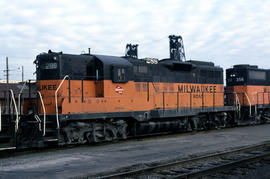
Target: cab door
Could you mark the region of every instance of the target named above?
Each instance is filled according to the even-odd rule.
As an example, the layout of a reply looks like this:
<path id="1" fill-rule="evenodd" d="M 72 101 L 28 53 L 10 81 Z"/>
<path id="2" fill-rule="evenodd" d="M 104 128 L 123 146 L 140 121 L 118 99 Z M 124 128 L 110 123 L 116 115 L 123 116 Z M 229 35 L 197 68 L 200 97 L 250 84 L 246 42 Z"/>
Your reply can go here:
<path id="1" fill-rule="evenodd" d="M 88 64 L 87 71 L 88 76 L 90 80 L 94 80 L 95 82 L 95 96 L 98 97 L 104 97 L 104 82 L 103 63 L 96 59 L 94 60 L 93 60 Z"/>

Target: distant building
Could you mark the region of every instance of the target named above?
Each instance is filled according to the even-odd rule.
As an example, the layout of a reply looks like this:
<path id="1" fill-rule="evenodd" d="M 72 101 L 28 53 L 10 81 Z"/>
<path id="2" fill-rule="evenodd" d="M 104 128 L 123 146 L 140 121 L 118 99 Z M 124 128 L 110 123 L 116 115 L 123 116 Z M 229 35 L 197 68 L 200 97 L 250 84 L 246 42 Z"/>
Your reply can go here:
<path id="1" fill-rule="evenodd" d="M 10 84 L 4 83 L 0 83 L 0 102 L 2 113 L 2 114 L 6 114 L 11 110 L 9 109 L 8 108 L 8 103 L 11 99 L 10 95 L 9 97 L 10 89 L 13 91 L 15 100 L 16 102 L 16 106 L 18 106 L 18 97 L 21 92 L 20 106 L 21 110 L 20 108 L 21 112 L 22 110 L 25 99 L 32 99 L 36 98 L 36 87 L 35 83 L 31 83 L 25 82 L 27 83 L 20 82 L 18 83 L 8 83 Z M 12 109 L 11 109 L 12 111 L 14 110 Z M 12 104 L 13 106 L 13 103 Z"/>
<path id="2" fill-rule="evenodd" d="M 9 83 L 20 83 L 22 81 L 18 80 L 9 80 Z M 6 83 L 6 80 L 0 80 L 0 83 Z"/>

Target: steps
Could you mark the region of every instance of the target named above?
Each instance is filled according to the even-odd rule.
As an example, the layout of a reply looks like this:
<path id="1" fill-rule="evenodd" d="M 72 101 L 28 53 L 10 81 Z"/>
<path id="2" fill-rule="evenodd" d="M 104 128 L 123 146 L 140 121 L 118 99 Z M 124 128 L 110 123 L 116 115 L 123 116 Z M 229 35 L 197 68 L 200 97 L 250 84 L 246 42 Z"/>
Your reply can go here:
<path id="1" fill-rule="evenodd" d="M 44 138 L 43 136 L 44 143 L 47 143 L 45 144 L 50 145 L 50 143 L 56 144 L 54 143 L 58 142 L 58 130 L 56 128 L 56 122 L 54 118 L 52 119 L 48 118 L 47 120 L 46 118 L 46 128 L 45 133 L 46 131 Z M 42 128 L 43 130 L 43 125 Z"/>
<path id="2" fill-rule="evenodd" d="M 44 123 L 43 116 L 42 114 L 40 115 L 23 115 L 19 116 L 21 117 L 19 125 L 19 131 L 16 136 L 17 136 L 16 145 L 19 148 L 27 148 L 36 147 L 36 148 L 49 146 L 54 145 L 54 146 L 58 144 L 57 142 L 58 140 L 58 132 L 56 128 L 56 124 L 55 117 L 54 115 L 50 115 L 46 116 L 45 132 L 45 136 L 44 133 Z"/>

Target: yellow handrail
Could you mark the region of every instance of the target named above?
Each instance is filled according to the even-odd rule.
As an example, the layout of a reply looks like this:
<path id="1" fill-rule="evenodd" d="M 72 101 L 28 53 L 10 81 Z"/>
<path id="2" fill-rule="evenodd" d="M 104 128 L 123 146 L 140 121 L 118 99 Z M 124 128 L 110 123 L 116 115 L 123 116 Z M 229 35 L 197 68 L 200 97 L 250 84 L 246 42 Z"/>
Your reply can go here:
<path id="1" fill-rule="evenodd" d="M 65 79 L 69 77 L 67 74 L 63 79 L 58 87 L 55 92 L 55 97 L 56 111 L 56 115 L 57 129 L 59 129 L 59 125 L 58 112 L 58 105 L 57 98 L 57 94 L 60 88 L 65 80 Z"/>
<path id="2" fill-rule="evenodd" d="M 41 102 L 43 110 L 43 119 L 44 117 L 43 122 L 44 120 L 43 129 L 43 136 L 45 136 L 46 132 L 46 112 L 43 100 L 42 96 L 39 90 L 38 92 Z"/>
<path id="3" fill-rule="evenodd" d="M 15 99 L 14 95 L 13 90 L 9 89 L 11 90 L 9 90 L 11 94 L 12 103 L 13 102 L 16 114 L 16 118 L 15 131 L 16 133 L 18 131 L 18 127 L 19 121 L 18 111 Z"/>

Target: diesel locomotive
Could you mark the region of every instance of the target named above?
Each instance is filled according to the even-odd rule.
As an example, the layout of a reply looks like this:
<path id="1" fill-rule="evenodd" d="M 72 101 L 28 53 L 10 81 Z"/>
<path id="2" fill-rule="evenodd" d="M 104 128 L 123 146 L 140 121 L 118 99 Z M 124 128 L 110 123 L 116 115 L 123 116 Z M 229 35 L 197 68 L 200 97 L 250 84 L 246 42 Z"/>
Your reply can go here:
<path id="1" fill-rule="evenodd" d="M 243 65 L 236 65 L 230 69 L 226 70 L 227 82 L 226 90 L 224 90 L 223 69 L 211 62 L 186 60 L 182 37 L 170 35 L 170 58 L 159 60 L 151 58 L 139 59 L 137 53 L 138 45 L 127 44 L 125 57 L 98 55 L 89 53 L 77 55 L 53 52 L 43 53 L 37 56 L 34 62 L 36 66 L 36 83 L 38 91 L 36 95 L 36 100 L 25 100 L 22 113 L 14 115 L 11 125 L 14 132 L 12 142 L 17 148 L 32 147 L 41 147 L 51 145 L 82 144 L 87 143 L 108 141 L 143 135 L 201 130 L 225 127 L 250 122 L 257 123 L 266 122 L 268 118 L 269 100 L 269 77 L 268 70 L 259 69 L 255 66 Z M 15 99 L 11 105 L 15 108 L 17 104 Z"/>
<path id="2" fill-rule="evenodd" d="M 227 83 L 226 90 L 228 92 L 232 92 L 236 94 L 238 99 L 240 113 L 239 120 L 243 123 L 252 123 L 265 122 L 269 120 L 270 114 L 269 101 L 270 103 L 270 70 L 266 69 L 261 69 L 257 67 L 259 66 L 253 65 L 244 64 L 242 65 L 235 65 L 231 68 L 226 70 L 226 85 Z M 229 100 L 230 105 L 235 105 L 237 101 L 232 99 Z"/>

